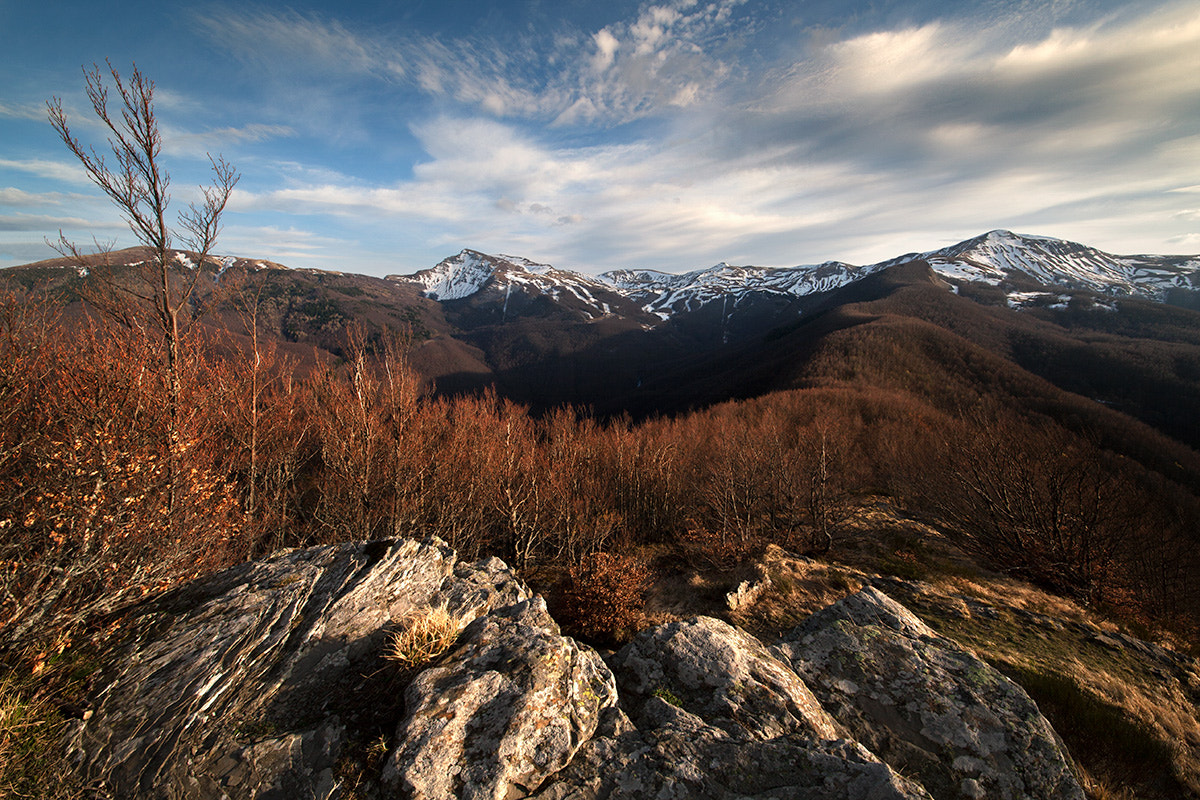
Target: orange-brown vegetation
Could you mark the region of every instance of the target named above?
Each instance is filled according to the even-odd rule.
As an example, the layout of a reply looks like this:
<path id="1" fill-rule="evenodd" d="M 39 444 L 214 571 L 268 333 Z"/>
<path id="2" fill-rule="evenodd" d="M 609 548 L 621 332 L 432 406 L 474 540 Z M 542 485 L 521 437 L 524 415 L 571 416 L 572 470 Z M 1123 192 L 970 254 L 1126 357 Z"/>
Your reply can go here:
<path id="1" fill-rule="evenodd" d="M 433 396 L 409 367 L 404 337 L 348 334 L 341 362 L 298 368 L 258 332 L 253 301 L 226 334 L 195 327 L 182 339 L 177 410 L 162 337 L 84 317 L 62 322 L 32 294 L 7 294 L 0 303 L 0 640 L 7 649 L 82 626 L 178 581 L 284 547 L 369 537 L 440 535 L 467 558 L 494 553 L 545 586 L 557 580 L 577 608 L 572 625 L 601 639 L 628 629 L 646 578 L 634 558 L 646 548 L 694 563 L 729 564 L 772 543 L 802 554 L 836 553 L 847 516 L 866 496 L 888 495 L 992 567 L 1153 624 L 1187 628 L 1195 620 L 1196 528 L 1200 507 L 1193 492 L 1127 452 L 1113 452 L 1111 429 L 1080 436 L 1089 419 L 1003 402 L 1024 389 L 1002 374 L 990 394 L 972 380 L 993 363 L 966 347 L 958 386 L 921 377 L 937 341 L 890 325 L 861 324 L 867 335 L 832 337 L 812 359 L 800 388 L 666 418 L 599 420 L 566 407 L 538 416 L 492 393 L 456 398 Z"/>
<path id="2" fill-rule="evenodd" d="M 556 614 L 570 632 L 601 643 L 614 644 L 628 640 L 638 628 L 643 616 L 644 597 L 651 574 L 642 561 L 634 556 L 597 550 L 569 569 L 568 577 L 558 599 Z"/>

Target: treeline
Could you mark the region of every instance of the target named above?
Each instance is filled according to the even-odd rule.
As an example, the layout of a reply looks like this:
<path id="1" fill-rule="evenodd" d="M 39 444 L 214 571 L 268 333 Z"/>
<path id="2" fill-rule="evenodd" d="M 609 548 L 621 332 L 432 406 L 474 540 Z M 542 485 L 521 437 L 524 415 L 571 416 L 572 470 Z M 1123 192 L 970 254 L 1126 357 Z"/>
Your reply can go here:
<path id="1" fill-rule="evenodd" d="M 258 333 L 253 313 L 243 314 L 244 328 L 222 333 L 196 326 L 186 332 L 173 371 L 160 333 L 83 317 L 64 323 L 45 302 L 9 293 L 0 307 L 0 648 L 72 634 L 124 604 L 186 579 L 286 547 L 374 537 L 438 535 L 467 557 L 496 554 L 527 575 L 551 572 L 575 579 L 563 593 L 576 598 L 628 591 L 619 576 L 646 576 L 630 557 L 646 545 L 667 546 L 693 558 L 727 562 L 770 542 L 807 554 L 836 550 L 840 527 L 861 495 L 888 494 L 943 526 L 966 549 L 994 565 L 1089 601 L 1110 603 L 1163 624 L 1195 619 L 1197 501 L 1192 493 L 1046 418 L 1033 418 L 978 401 L 952 414 L 910 393 L 846 380 L 719 406 L 671 419 L 599 421 L 570 408 L 536 417 L 494 394 L 452 399 L 430 396 L 407 364 L 404 338 L 349 334 L 341 363 L 299 369 Z"/>

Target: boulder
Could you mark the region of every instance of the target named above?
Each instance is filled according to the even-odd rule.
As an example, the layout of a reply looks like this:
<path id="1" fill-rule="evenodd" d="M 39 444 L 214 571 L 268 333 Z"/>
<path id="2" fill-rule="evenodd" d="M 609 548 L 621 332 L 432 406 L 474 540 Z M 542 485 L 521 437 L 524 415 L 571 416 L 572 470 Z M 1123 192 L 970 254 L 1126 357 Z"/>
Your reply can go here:
<path id="1" fill-rule="evenodd" d="M 912 613 L 876 589 L 868 587 L 815 614 L 785 636 L 773 651 L 790 662 L 829 713 L 849 730 L 853 737 L 900 772 L 918 779 L 936 798 L 1082 800 L 1084 795 L 1067 762 L 1059 739 L 1033 702 L 1020 687 L 973 654 L 931 630 Z"/>
<path id="2" fill-rule="evenodd" d="M 719 620 L 699 616 L 690 620 L 666 624 L 638 635 L 610 661 L 620 683 L 622 703 L 637 723 L 643 719 L 646 703 L 653 699 L 673 704 L 702 719 L 724 726 L 731 736 L 748 739 L 768 739 L 785 733 L 800 732 L 822 739 L 843 738 L 844 732 L 831 718 L 788 663 L 771 654 L 758 639 Z"/>
<path id="3" fill-rule="evenodd" d="M 421 673 L 408 688 L 405 698 L 409 713 L 396 732 L 397 746 L 383 771 L 383 783 L 402 788 L 406 797 L 421 800 L 455 797 L 465 800 L 500 800 L 530 792 L 569 763 L 581 744 L 592 738 L 601 712 L 617 704 L 614 677 L 596 652 L 562 636 L 540 597 L 480 617 L 461 633 L 456 649 L 442 663 Z"/>
<path id="4" fill-rule="evenodd" d="M 593 739 L 582 747 L 572 763 L 532 798 L 536 800 L 591 800 L 595 798 L 659 798 L 679 800 L 928 800 L 929 796 L 918 784 L 901 776 L 856 743 L 848 740 L 819 740 L 793 733 L 768 739 L 747 739 L 730 736 L 721 729 L 656 697 L 641 728 L 635 728 L 623 711 L 610 712 Z"/>
<path id="5" fill-rule="evenodd" d="M 537 796 L 538 800 L 581 800 L 594 797 L 717 798 L 812 798 L 816 800 L 854 800 L 858 798 L 928 798 L 922 787 L 900 776 L 858 744 L 845 738 L 844 731 L 823 709 L 789 665 L 770 654 L 759 641 L 719 620 L 701 617 L 644 631 L 610 660 L 618 680 L 622 709 L 608 713 L 597 735 L 581 749 L 574 762 Z"/>
<path id="6" fill-rule="evenodd" d="M 244 564 L 174 591 L 135 610 L 125 624 L 130 634 L 93 682 L 96 688 L 88 720 L 76 722 L 68 733 L 68 754 L 98 796 L 161 798 L 335 796 L 337 759 L 348 740 L 348 727 L 379 711 L 379 688 L 387 689 L 389 664 L 380 658 L 390 625 L 419 609 L 441 601 L 457 612 L 474 615 L 528 598 L 529 592 L 498 559 L 462 566 L 446 544 L 434 539 L 423 541 L 352 543 L 291 551 L 265 561 Z M 396 717 L 403 707 L 395 700 L 387 706 Z"/>

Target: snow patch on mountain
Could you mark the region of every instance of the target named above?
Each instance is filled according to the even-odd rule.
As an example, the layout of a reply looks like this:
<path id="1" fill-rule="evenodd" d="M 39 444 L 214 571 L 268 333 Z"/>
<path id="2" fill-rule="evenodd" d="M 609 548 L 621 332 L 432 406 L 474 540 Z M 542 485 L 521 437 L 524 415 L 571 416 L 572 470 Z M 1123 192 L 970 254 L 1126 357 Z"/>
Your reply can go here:
<path id="1" fill-rule="evenodd" d="M 558 269 L 550 265 L 511 255 L 490 255 L 471 250 L 463 250 L 457 255 L 444 260 L 434 267 L 408 276 L 388 276 L 393 280 L 414 282 L 422 286 L 425 296 L 441 301 L 463 300 L 484 293 L 492 293 L 493 298 L 503 303 L 503 314 L 507 315 L 515 291 L 531 297 L 546 295 L 555 301 L 571 305 L 585 318 L 596 319 L 613 314 L 613 304 L 623 299 L 607 283 L 572 271 Z"/>
<path id="2" fill-rule="evenodd" d="M 1086 246 L 1049 237 L 1017 234 L 1004 230 L 996 230 L 950 247 L 919 255 L 937 272 L 947 278 L 962 281 L 977 281 L 997 285 L 1016 276 L 1024 276 L 1043 286 L 1085 290 L 1111 295 L 1125 295 L 1161 300 L 1169 289 L 1195 289 L 1200 287 L 1200 258 L 1192 257 L 1139 255 L 1117 256 Z"/>
<path id="3" fill-rule="evenodd" d="M 776 268 L 748 266 L 735 266 L 722 262 L 710 268 L 682 274 L 670 274 L 653 271 L 616 270 L 604 273 L 600 277 L 620 292 L 640 303 L 644 309 L 665 319 L 678 312 L 695 310 L 713 301 L 733 296 L 737 302 L 750 293 L 771 293 L 795 297 L 833 290 L 859 279 L 871 271 L 870 267 L 857 267 L 840 262 L 828 262 L 818 265 Z"/>
<path id="4" fill-rule="evenodd" d="M 432 268 L 415 273 L 406 279 L 422 284 L 425 296 L 442 301 L 462 299 L 478 292 L 490 279 L 495 270 L 495 259 L 475 251 L 464 249 L 458 254 L 444 260 Z"/>
<path id="5" fill-rule="evenodd" d="M 1051 309 L 1068 309 L 1071 299 L 1070 295 L 1050 292 L 1031 291 L 1027 292 L 1015 291 L 1007 294 L 1007 303 L 1009 307 L 1017 310 L 1039 306 Z"/>
<path id="6" fill-rule="evenodd" d="M 833 291 L 888 267 L 924 260 L 938 274 L 956 284 L 975 282 L 1010 286 L 1009 303 L 1015 308 L 1036 305 L 1062 307 L 1068 300 L 1056 293 L 1066 290 L 1086 290 L 1109 296 L 1134 296 L 1162 301 L 1171 289 L 1200 290 L 1200 256 L 1118 256 L 1064 240 L 997 230 L 952 246 L 923 253 L 911 253 L 871 265 L 857 266 L 837 261 L 791 267 L 737 266 L 722 262 L 708 268 L 680 274 L 646 270 L 612 270 L 594 278 L 515 256 L 485 254 L 466 249 L 432 268 L 394 279 L 420 283 L 426 296 L 443 301 L 467 299 L 487 289 L 507 308 L 515 290 L 531 296 L 543 295 L 571 305 L 593 319 L 620 312 L 629 300 L 644 312 L 666 320 L 679 313 L 695 311 L 715 301 L 722 300 L 727 311 L 754 294 L 771 294 L 792 298 Z M 1031 291 L 1030 283 L 1050 291 Z"/>

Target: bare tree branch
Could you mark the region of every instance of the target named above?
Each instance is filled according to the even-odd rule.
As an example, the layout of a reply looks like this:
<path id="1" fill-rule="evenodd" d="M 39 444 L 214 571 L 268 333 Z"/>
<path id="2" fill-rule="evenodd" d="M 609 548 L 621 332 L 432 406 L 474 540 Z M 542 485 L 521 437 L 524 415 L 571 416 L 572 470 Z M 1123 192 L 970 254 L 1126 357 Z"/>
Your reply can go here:
<path id="1" fill-rule="evenodd" d="M 108 131 L 107 145 L 113 162 L 92 146 L 86 146 L 72 134 L 61 99 L 56 96 L 47 102 L 49 122 L 89 176 L 116 206 L 139 242 L 150 250 L 150 259 L 140 270 L 141 287 L 130 286 L 127 280 L 119 280 L 108 256 L 109 249 L 99 248 L 103 268 L 93 270 L 102 289 L 93 294 L 99 308 L 129 327 L 136 325 L 130 305 L 116 301 L 120 296 L 147 307 L 159 330 L 166 357 L 170 438 L 173 446 L 179 440 L 178 417 L 182 391 L 181 364 L 181 340 L 184 326 L 194 321 L 194 315 L 180 319 L 195 294 L 198 279 L 220 233 L 220 220 L 240 175 L 223 158 L 210 156 L 215 181 L 201 190 L 204 201 L 179 214 L 177 231 L 168 226 L 170 177 L 161 164 L 162 139 L 153 103 L 154 84 L 135 67 L 126 81 L 109 61 L 105 64 L 120 104 L 118 115 L 109 110 L 109 84 L 98 65 L 84 71 L 86 92 L 94 113 Z M 173 266 L 172 241 L 176 238 L 199 256 L 197 265 L 180 280 Z M 60 232 L 59 242 L 50 244 L 82 268 L 96 264 Z"/>

